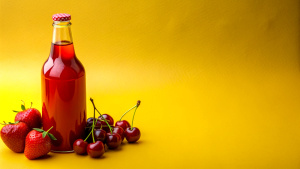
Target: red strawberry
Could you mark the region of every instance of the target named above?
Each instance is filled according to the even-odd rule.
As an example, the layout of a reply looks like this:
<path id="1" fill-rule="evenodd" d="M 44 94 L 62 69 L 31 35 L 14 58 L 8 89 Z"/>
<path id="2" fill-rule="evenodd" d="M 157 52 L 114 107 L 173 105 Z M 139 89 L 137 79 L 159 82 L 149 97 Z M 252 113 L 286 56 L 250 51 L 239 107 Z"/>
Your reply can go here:
<path id="1" fill-rule="evenodd" d="M 52 134 L 48 133 L 53 127 L 52 127 L 47 131 L 45 131 L 41 129 L 35 128 L 27 134 L 25 145 L 25 150 L 24 152 L 26 157 L 31 160 L 34 159 L 38 158 L 45 155 L 49 153 L 51 149 L 51 139 L 56 140 L 56 139 Z"/>
<path id="2" fill-rule="evenodd" d="M 23 111 L 19 112 L 15 117 L 15 121 L 20 121 L 25 123 L 31 128 L 40 128 L 42 125 L 42 121 L 41 114 L 37 109 L 33 108 L 26 109 L 25 106 L 25 102 L 24 105 L 22 103 L 21 107 Z"/>
<path id="3" fill-rule="evenodd" d="M 17 153 L 20 153 L 24 151 L 25 145 L 25 140 L 26 136 L 30 131 L 30 129 L 25 123 L 21 122 L 17 122 L 13 123 L 5 124 L 5 125 L 1 130 L 1 137 L 3 141 L 6 145 L 9 148 L 13 151 Z"/>

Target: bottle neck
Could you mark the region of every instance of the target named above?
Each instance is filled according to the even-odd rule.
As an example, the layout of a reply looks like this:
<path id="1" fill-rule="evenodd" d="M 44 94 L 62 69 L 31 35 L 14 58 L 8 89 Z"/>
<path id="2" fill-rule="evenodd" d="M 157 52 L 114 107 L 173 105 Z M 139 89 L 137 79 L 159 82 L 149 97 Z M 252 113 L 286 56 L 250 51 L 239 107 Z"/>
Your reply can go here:
<path id="1" fill-rule="evenodd" d="M 53 31 L 52 42 L 53 44 L 62 45 L 72 44 L 73 42 L 71 30 L 71 22 L 69 21 L 54 21 L 53 24 Z"/>
<path id="2" fill-rule="evenodd" d="M 70 21 L 54 21 L 53 24 L 53 34 L 51 50 L 49 58 L 51 58 L 52 60 L 56 60 L 54 59 L 59 58 L 63 60 L 67 63 L 69 63 L 66 61 L 74 59 L 76 57 L 75 54 L 72 37 L 71 30 L 71 25 Z"/>

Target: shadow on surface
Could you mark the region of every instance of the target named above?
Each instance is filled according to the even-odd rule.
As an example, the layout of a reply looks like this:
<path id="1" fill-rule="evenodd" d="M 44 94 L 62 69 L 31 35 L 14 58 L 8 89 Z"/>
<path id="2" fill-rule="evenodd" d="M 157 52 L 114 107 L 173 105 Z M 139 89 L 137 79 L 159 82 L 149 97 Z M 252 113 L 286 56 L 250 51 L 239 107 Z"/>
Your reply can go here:
<path id="1" fill-rule="evenodd" d="M 37 160 L 35 161 L 40 160 L 47 160 L 52 158 L 54 157 L 48 154 L 46 155 L 45 155 L 39 158 L 33 160 Z"/>
<path id="2" fill-rule="evenodd" d="M 125 144 L 134 145 L 138 145 L 143 143 L 143 141 L 137 141 L 139 142 L 129 143 L 128 142 Z"/>

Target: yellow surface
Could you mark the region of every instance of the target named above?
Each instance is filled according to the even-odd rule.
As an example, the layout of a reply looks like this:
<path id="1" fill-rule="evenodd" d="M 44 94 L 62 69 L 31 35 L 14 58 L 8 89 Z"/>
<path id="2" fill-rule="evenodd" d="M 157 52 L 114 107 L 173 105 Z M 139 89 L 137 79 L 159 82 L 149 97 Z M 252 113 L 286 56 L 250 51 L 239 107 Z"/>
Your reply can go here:
<path id="1" fill-rule="evenodd" d="M 181 0 L 163 1 L 159 0 L 145 1 L 75 1 L 63 0 L 40 1 L 26 0 L 16 1 L 0 0 L 0 120 L 12 121 L 14 117 L 13 109 L 19 109 L 22 98 L 28 105 L 32 101 L 35 107 L 41 110 L 41 101 L 40 72 L 42 65 L 49 55 L 52 32 L 51 17 L 53 13 L 64 12 L 72 14 L 72 32 L 77 56 L 85 66 L 87 74 L 87 97 L 93 97 L 101 112 L 111 114 L 116 120 L 122 113 L 135 104 L 137 99 L 141 99 L 142 103 L 136 115 L 135 125 L 141 129 L 142 137 L 138 144 L 123 144 L 120 150 L 106 152 L 103 159 L 92 159 L 87 156 L 78 156 L 74 154 L 49 154 L 49 158 L 32 161 L 27 160 L 23 154 L 12 153 L 0 140 L 0 169 L 71 168 L 165 168 L 245 169 L 300 169 L 300 50 L 299 34 L 300 24 L 300 1 L 292 0 L 281 1 L 273 0 L 255 1 L 251 0 L 229 1 Z M 92 105 L 87 101 L 88 115 L 92 116 Z M 131 120 L 131 114 L 125 118 Z"/>

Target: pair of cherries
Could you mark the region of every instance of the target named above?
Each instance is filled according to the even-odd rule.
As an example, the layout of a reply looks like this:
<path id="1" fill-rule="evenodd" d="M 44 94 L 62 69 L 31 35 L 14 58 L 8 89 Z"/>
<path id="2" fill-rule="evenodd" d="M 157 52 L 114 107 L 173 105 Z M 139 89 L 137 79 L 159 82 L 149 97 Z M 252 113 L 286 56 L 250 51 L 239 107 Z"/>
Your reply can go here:
<path id="1" fill-rule="evenodd" d="M 137 127 L 133 127 L 133 124 L 135 113 L 141 102 L 142 101 L 138 100 L 136 105 L 131 108 L 122 115 L 119 121 L 116 122 L 115 126 L 119 126 L 124 129 L 124 135 L 126 139 L 129 143 L 133 143 L 139 140 L 141 135 L 140 131 Z M 132 125 L 130 126 L 129 122 L 125 120 L 122 120 L 122 119 L 130 110 L 134 109 L 135 107 L 135 109 L 132 120 Z"/>
<path id="2" fill-rule="evenodd" d="M 94 107 L 94 118 L 90 117 L 87 121 L 86 132 L 88 133 L 85 140 L 81 139 L 77 139 L 73 144 L 73 148 L 76 153 L 81 155 L 86 153 L 94 158 L 99 158 L 104 154 L 105 150 L 105 143 L 109 149 L 114 149 L 118 148 L 125 137 L 129 143 L 132 143 L 138 141 L 140 137 L 140 132 L 138 128 L 134 128 L 130 127 L 129 121 L 121 120 L 124 115 L 134 108 L 136 108 L 135 111 L 140 104 L 139 100 L 136 105 L 123 114 L 120 120 L 116 122 L 115 126 L 113 128 L 114 120 L 110 115 L 106 114 L 101 114 L 95 106 L 92 97 L 91 101 Z M 95 111 L 97 111 L 100 115 L 97 120 L 95 117 Z M 89 140 L 90 144 L 86 141 Z"/>

